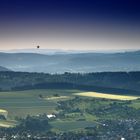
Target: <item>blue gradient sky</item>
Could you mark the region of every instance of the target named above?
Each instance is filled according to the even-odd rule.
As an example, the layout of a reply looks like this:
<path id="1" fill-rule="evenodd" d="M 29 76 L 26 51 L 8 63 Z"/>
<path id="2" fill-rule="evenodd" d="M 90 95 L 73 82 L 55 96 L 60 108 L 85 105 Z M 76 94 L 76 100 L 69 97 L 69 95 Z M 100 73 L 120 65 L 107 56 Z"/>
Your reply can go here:
<path id="1" fill-rule="evenodd" d="M 64 49 L 71 50 L 75 49 L 80 50 L 96 50 L 129 49 L 140 49 L 140 2 L 135 0 L 0 0 L 0 50 L 19 49 L 24 49 L 33 48 L 38 44 L 44 49 Z"/>

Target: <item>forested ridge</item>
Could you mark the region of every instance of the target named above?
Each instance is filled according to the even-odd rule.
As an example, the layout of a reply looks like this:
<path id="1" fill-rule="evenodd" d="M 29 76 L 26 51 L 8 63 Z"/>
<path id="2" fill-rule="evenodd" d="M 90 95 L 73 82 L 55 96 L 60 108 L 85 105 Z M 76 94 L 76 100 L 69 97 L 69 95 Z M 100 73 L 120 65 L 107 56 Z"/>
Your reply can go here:
<path id="1" fill-rule="evenodd" d="M 131 93 L 135 94 L 139 94 L 140 90 L 140 72 L 111 72 L 91 73 L 70 73 L 66 72 L 63 74 L 52 74 L 38 73 L 18 72 L 0 72 L 0 89 L 3 90 L 18 90 L 35 89 L 46 88 L 51 89 L 55 88 L 66 89 L 78 89 L 89 90 L 102 91 L 109 92 L 107 91 L 114 92 Z"/>

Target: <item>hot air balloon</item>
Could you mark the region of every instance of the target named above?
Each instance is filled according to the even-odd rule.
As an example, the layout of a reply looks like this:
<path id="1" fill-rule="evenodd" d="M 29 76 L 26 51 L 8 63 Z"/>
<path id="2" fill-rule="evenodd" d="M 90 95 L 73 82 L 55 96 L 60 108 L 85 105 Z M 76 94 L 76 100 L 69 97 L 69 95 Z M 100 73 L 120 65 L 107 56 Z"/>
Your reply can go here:
<path id="1" fill-rule="evenodd" d="M 38 45 L 37 48 L 38 49 L 41 47 Z"/>

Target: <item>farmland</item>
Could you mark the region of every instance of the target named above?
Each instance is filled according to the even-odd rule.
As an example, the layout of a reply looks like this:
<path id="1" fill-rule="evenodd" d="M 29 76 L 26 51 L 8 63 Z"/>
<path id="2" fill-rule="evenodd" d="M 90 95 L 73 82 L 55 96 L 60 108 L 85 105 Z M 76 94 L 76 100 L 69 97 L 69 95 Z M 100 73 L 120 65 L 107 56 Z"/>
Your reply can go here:
<path id="1" fill-rule="evenodd" d="M 106 94 L 91 92 L 87 92 L 76 90 L 48 90 L 43 89 L 39 90 L 33 90 L 19 91 L 1 92 L 0 93 L 0 109 L 2 109 L 6 111 L 8 111 L 8 118 L 11 119 L 15 119 L 15 117 L 25 117 L 28 115 L 36 115 L 44 113 L 50 114 L 51 113 L 56 112 L 57 103 L 58 101 L 69 100 L 73 98 L 78 95 L 82 97 L 83 96 L 91 98 L 104 98 L 120 100 L 134 100 L 138 98 L 138 96 L 126 96 L 116 95 Z M 52 96 L 57 93 L 60 96 L 58 97 Z M 39 97 L 41 94 L 42 98 Z M 133 105 L 138 104 L 140 103 L 136 103 Z M 81 106 L 83 106 L 82 103 Z"/>
<path id="2" fill-rule="evenodd" d="M 1 121 L 0 122 L 0 126 L 3 127 L 13 127 L 17 122 L 12 120 L 16 119 L 16 117 L 20 118 L 24 118 L 28 115 L 35 116 L 37 115 L 46 113 L 47 114 L 55 113 L 57 112 L 56 108 L 58 104 L 58 103 L 56 102 L 69 100 L 74 98 L 73 93 L 77 93 L 82 91 L 74 90 L 46 90 L 40 89 L 42 90 L 33 90 L 8 92 L 0 92 L 0 105 L 1 111 L 4 111 L 8 112 L 8 116 L 7 120 Z M 57 128 L 55 129 L 65 130 L 63 129 L 67 124 L 71 124 L 67 129 L 67 130 L 70 129 L 84 128 L 85 126 L 90 124 L 91 122 L 87 120 L 80 122 L 75 121 L 77 120 L 70 119 L 72 120 L 66 119 L 62 119 L 62 121 L 57 121 L 51 122 L 52 126 L 55 127 Z M 58 97 L 54 97 L 53 95 L 57 93 L 60 96 Z M 43 97 L 41 98 L 40 99 L 40 94 Z"/>
<path id="3" fill-rule="evenodd" d="M 34 90 L 16 91 L 4 92 L 0 92 L 0 111 L 8 111 L 8 118 L 11 119 L 15 119 L 15 117 L 25 117 L 28 115 L 35 115 L 45 113 L 49 114 L 55 112 L 56 112 L 57 103 L 58 101 L 69 100 L 77 96 L 92 98 L 104 98 L 118 100 L 134 100 L 140 97 L 136 96 L 126 96 L 120 95 L 106 94 L 94 92 L 87 92 L 76 90 L 48 90 L 42 89 L 40 90 Z M 133 106 L 139 106 L 139 102 L 134 101 Z M 56 93 L 60 96 L 58 97 L 52 96 L 56 94 Z M 42 98 L 39 97 L 41 94 Z M 81 108 L 83 105 L 84 104 L 81 104 Z M 110 102 L 112 101 L 107 101 Z"/>
<path id="4" fill-rule="evenodd" d="M 11 119 L 13 119 L 18 116 L 19 117 L 25 117 L 29 114 L 30 115 L 35 115 L 45 113 L 50 113 L 55 112 L 55 107 L 57 106 L 57 102 L 55 101 L 57 100 L 62 100 L 58 98 L 56 100 L 55 99 L 51 100 L 45 100 L 40 98 L 39 95 L 43 96 L 44 98 L 53 96 L 53 94 L 57 94 L 56 93 L 62 96 L 66 96 L 73 95 L 71 94 L 79 91 L 73 90 L 26 90 L 28 91 L 23 91 L 5 92 L 0 92 L 0 109 L 4 109 L 8 111 L 8 117 Z"/>
<path id="5" fill-rule="evenodd" d="M 93 92 L 84 92 L 80 93 L 73 94 L 75 95 L 88 97 L 101 98 L 111 99 L 120 100 L 135 100 L 139 98 L 140 98 L 139 96 L 128 96 L 124 95 L 126 96 L 122 95 L 108 94 Z"/>
<path id="6" fill-rule="evenodd" d="M 12 127 L 18 124 L 18 122 L 15 118 L 25 118 L 28 116 L 26 115 L 35 116 L 42 114 L 51 114 L 53 113 L 58 114 L 57 118 L 52 121 L 50 121 L 50 125 L 52 126 L 52 131 L 65 131 L 83 129 L 86 127 L 90 127 L 94 126 L 99 125 L 98 122 L 99 119 L 112 119 L 113 117 L 117 119 L 122 117 L 121 116 L 119 112 L 110 113 L 114 110 L 113 108 L 114 104 L 116 104 L 115 106 L 121 111 L 125 113 L 125 109 L 123 105 L 124 104 L 128 106 L 128 107 L 132 107 L 137 109 L 140 105 L 140 100 L 139 102 L 138 96 L 128 96 L 116 95 L 106 94 L 91 92 L 87 92 L 79 90 L 71 90 L 43 89 L 39 89 L 35 90 L 15 91 L 4 92 L 0 92 L 0 107 L 1 111 L 5 110 L 8 114 L 8 116 L 6 120 L 1 120 L 0 122 L 0 126 L 3 127 Z M 109 114 L 106 114 L 106 112 L 104 112 L 106 108 L 109 108 L 110 110 Z M 128 104 L 128 100 L 130 100 L 132 104 Z M 103 111 L 105 114 L 100 116 L 100 115 Z M 122 106 L 117 106 L 120 104 Z M 125 114 L 124 115 L 126 118 Z"/>
<path id="7" fill-rule="evenodd" d="M 13 129 L 14 133 L 19 133 L 23 131 L 28 134 L 28 128 L 25 124 L 27 123 L 36 125 L 40 123 L 42 119 L 48 122 L 48 126 L 46 129 L 42 128 L 40 133 L 40 127 L 36 126 L 39 135 L 42 137 L 48 128 L 52 132 L 54 136 L 63 133 L 65 134 L 72 133 L 67 136 L 73 135 L 77 135 L 81 132 L 86 134 L 86 132 L 92 132 L 89 130 L 96 130 L 91 134 L 103 135 L 99 133 L 101 129 L 105 134 L 107 130 L 106 130 L 105 126 L 107 125 L 110 133 L 113 128 L 116 135 L 118 132 L 114 126 L 120 124 L 120 123 L 127 128 L 127 123 L 131 126 L 139 126 L 140 117 L 140 101 L 138 96 L 132 96 L 128 95 L 128 96 L 100 93 L 94 92 L 88 92 L 80 90 L 44 89 L 33 89 L 35 90 L 14 91 L 0 92 L 0 109 L 1 113 L 6 112 L 9 116 L 5 119 L 1 119 L 0 122 L 1 132 L 4 132 L 0 135 L 5 136 L 5 130 L 1 129 L 4 127 L 10 135 L 9 131 L 14 127 L 19 129 Z M 48 119 L 45 114 L 55 114 L 57 118 Z M 133 123 L 134 118 L 137 123 Z M 31 123 L 28 123 L 30 119 Z M 32 123 L 35 121 L 38 123 Z M 25 139 L 27 137 L 24 135 Z M 125 120 L 128 120 L 126 123 Z M 23 126 L 26 126 L 24 129 Z M 118 120 L 122 120 L 121 122 Z M 111 123 L 108 121 L 112 121 Z M 9 127 L 13 127 L 9 129 Z"/>

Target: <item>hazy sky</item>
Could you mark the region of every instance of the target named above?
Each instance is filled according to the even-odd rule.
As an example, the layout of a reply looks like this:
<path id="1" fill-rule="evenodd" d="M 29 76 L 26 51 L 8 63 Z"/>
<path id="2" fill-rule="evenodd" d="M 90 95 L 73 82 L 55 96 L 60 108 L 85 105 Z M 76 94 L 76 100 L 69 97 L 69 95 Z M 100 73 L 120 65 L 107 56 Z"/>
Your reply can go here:
<path id="1" fill-rule="evenodd" d="M 40 45 L 42 49 L 60 49 L 75 50 L 73 49 L 82 50 L 92 50 L 133 49 L 140 49 L 140 2 L 133 0 L 0 0 L 0 50 L 15 49 L 35 48 L 35 46 Z"/>

